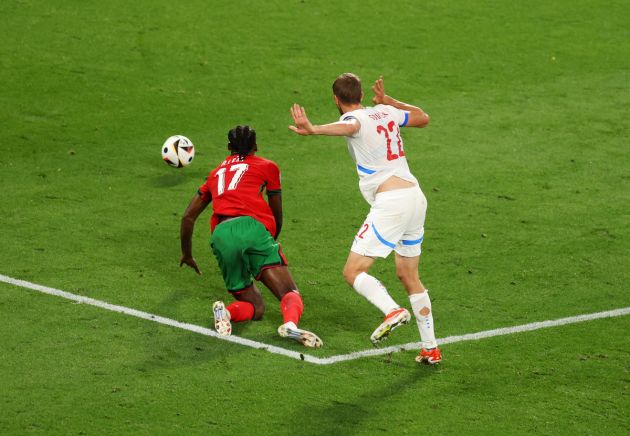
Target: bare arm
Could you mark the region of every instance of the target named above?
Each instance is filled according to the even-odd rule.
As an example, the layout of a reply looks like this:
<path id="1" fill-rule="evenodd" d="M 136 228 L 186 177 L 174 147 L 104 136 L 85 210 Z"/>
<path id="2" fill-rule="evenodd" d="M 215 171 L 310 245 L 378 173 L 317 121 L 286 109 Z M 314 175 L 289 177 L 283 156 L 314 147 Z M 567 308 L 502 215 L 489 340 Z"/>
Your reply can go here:
<path id="1" fill-rule="evenodd" d="M 200 194 L 196 194 L 191 200 L 182 218 L 180 226 L 180 238 L 182 255 L 180 261 L 180 267 L 185 264 L 191 267 L 199 274 L 201 274 L 196 262 L 192 255 L 192 237 L 195 223 L 199 215 L 205 210 L 209 203 L 203 200 Z"/>
<path id="2" fill-rule="evenodd" d="M 372 88 L 374 93 L 373 102 L 375 104 L 383 104 L 392 106 L 398 109 L 404 110 L 409 112 L 409 119 L 406 126 L 411 127 L 424 127 L 428 124 L 430 119 L 428 115 L 420 108 L 397 100 L 388 95 L 385 94 L 383 80 L 382 76 L 376 80 Z"/>
<path id="3" fill-rule="evenodd" d="M 322 125 L 313 125 L 309 120 L 303 107 L 299 106 L 298 104 L 294 104 L 291 108 L 291 112 L 295 125 L 289 126 L 289 129 L 298 134 L 303 135 L 316 135 L 339 136 L 352 136 L 362 127 L 357 119 L 351 119 L 347 121 L 340 121 L 333 123 Z"/>
<path id="4" fill-rule="evenodd" d="M 282 202 L 282 198 L 280 193 L 275 193 L 268 195 L 268 202 L 273 214 L 276 224 L 276 234 L 272 236 L 277 239 L 280 233 L 282 226 L 283 221 Z"/>

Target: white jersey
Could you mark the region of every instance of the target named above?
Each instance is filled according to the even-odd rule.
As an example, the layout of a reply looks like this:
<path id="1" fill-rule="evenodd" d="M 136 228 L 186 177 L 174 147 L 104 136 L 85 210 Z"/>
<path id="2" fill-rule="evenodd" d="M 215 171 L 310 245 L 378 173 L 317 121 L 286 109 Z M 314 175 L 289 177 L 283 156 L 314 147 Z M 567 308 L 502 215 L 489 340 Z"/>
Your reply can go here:
<path id="1" fill-rule="evenodd" d="M 382 104 L 372 107 L 367 107 L 343 114 L 339 120 L 357 119 L 362 127 L 352 136 L 346 137 L 349 152 L 356 164 L 359 177 L 359 185 L 361 193 L 369 204 L 373 206 L 377 188 L 391 176 L 396 176 L 420 186 L 417 180 L 411 173 L 406 159 L 399 127 L 405 126 L 408 120 L 409 113 L 391 106 Z"/>

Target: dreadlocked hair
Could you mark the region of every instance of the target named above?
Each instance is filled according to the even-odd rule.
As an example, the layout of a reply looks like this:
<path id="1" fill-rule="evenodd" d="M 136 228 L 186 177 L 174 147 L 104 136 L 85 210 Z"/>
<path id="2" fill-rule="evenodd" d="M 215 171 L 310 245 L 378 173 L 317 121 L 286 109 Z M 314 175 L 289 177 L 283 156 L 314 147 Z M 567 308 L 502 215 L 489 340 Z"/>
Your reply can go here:
<path id="1" fill-rule="evenodd" d="M 248 126 L 241 126 L 239 125 L 232 129 L 228 133 L 229 147 L 233 154 L 238 154 L 241 161 L 247 157 L 256 144 L 256 131 Z"/>

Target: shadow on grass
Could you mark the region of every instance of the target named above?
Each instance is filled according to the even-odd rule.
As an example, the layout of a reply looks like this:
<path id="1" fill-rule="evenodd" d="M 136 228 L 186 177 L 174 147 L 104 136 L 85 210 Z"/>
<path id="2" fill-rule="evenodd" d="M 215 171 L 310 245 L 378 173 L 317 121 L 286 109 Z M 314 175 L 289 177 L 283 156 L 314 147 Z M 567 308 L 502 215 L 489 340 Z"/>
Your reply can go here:
<path id="1" fill-rule="evenodd" d="M 366 386 L 356 398 L 348 398 L 347 394 L 342 393 L 343 397 L 333 394 L 327 399 L 326 404 L 318 405 L 310 405 L 297 411 L 294 422 L 302 422 L 301 426 L 292 429 L 289 433 L 312 434 L 365 434 L 367 423 L 376 421 L 380 423 L 370 428 L 368 433 L 392 433 L 391 423 L 385 417 L 381 416 L 384 412 L 382 406 L 399 401 L 399 397 L 402 392 L 415 390 L 418 384 L 425 382 L 425 377 L 430 377 L 436 371 L 416 371 L 412 369 L 427 369 L 414 364 L 403 364 L 391 362 L 391 356 L 383 358 L 383 362 L 393 366 L 401 366 L 405 369 L 397 372 L 401 377 L 392 376 L 391 382 L 375 378 L 371 386 Z M 303 416 L 308 416 L 309 421 L 318 423 L 317 428 L 313 433 L 303 432 L 307 427 L 303 421 Z"/>
<path id="2" fill-rule="evenodd" d="M 171 172 L 166 174 L 160 175 L 153 178 L 152 182 L 153 186 L 160 188 L 166 188 L 176 186 L 186 182 L 190 177 L 182 172 Z"/>

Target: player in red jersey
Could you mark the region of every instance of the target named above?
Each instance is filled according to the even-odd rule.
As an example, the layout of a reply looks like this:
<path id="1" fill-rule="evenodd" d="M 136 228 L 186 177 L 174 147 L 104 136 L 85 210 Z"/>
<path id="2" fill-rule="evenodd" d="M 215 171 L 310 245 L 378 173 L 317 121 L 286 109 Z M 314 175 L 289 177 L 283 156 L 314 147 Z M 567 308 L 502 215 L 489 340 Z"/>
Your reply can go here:
<path id="1" fill-rule="evenodd" d="M 282 227 L 282 208 L 280 174 L 279 169 L 275 162 L 257 156 L 256 132 L 248 126 L 238 126 L 228 132 L 228 148 L 231 153 L 220 165 L 213 170 L 190 202 L 181 221 L 180 234 L 182 255 L 179 266 L 186 264 L 201 274 L 197 264 L 192 255 L 192 234 L 196 220 L 209 204 L 213 201 L 213 214 L 210 221 L 212 235 L 210 245 L 220 267 L 227 289 L 237 301 L 233 302 L 226 307 L 222 301 L 213 303 L 214 325 L 220 335 L 231 335 L 231 322 L 237 322 L 261 319 L 265 310 L 264 299 L 251 278 L 261 281 L 279 300 L 284 323 L 278 328 L 279 335 L 298 341 L 307 347 L 318 348 L 322 346 L 322 340 L 313 333 L 297 327 L 303 308 L 303 303 L 296 284 L 291 275 L 280 246 L 276 241 Z M 268 204 L 263 197 L 263 191 L 267 192 Z"/>

